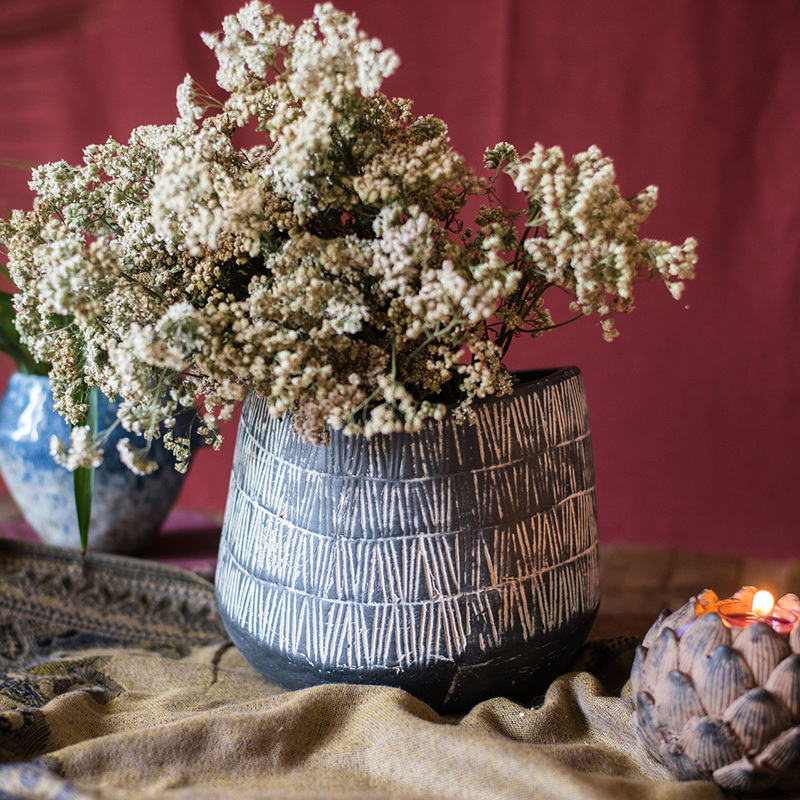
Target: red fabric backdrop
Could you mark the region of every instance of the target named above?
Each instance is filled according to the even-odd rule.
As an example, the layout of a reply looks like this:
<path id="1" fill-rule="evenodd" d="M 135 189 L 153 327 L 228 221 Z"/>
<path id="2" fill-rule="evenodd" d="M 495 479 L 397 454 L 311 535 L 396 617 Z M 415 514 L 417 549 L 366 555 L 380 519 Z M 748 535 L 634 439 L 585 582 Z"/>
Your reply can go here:
<path id="1" fill-rule="evenodd" d="M 357 12 L 365 29 L 399 52 L 403 65 L 386 86 L 388 93 L 414 98 L 418 112 L 434 113 L 449 123 L 453 144 L 478 166 L 485 146 L 507 139 L 524 152 L 536 142 L 561 145 L 569 155 L 594 143 L 615 159 L 621 188 L 629 193 L 655 182 L 662 197 L 645 233 L 679 241 L 692 234 L 700 240 L 699 276 L 678 303 L 660 286 L 641 286 L 634 315 L 620 321 L 621 337 L 607 345 L 591 320 L 517 346 L 510 356 L 514 368 L 576 363 L 585 371 L 596 459 L 601 541 L 631 541 L 769 557 L 800 557 L 797 504 L 800 386 L 797 381 L 800 236 L 800 7 L 790 0 L 674 0 L 665 4 L 634 0 L 347 0 L 342 10 Z M 33 164 L 62 158 L 78 162 L 83 146 L 112 136 L 125 139 L 133 126 L 174 120 L 174 90 L 186 72 L 212 86 L 215 61 L 198 37 L 201 30 L 217 30 L 224 14 L 237 10 L 240 0 L 3 0 L 0 8 L 0 160 Z M 231 427 L 225 450 L 198 456 L 181 501 L 185 506 L 223 508 L 234 432 Z M 5 165 L 0 168 L 0 213 L 30 204 L 26 172 Z M 294 23 L 311 14 L 312 0 L 275 0 L 279 9 Z"/>

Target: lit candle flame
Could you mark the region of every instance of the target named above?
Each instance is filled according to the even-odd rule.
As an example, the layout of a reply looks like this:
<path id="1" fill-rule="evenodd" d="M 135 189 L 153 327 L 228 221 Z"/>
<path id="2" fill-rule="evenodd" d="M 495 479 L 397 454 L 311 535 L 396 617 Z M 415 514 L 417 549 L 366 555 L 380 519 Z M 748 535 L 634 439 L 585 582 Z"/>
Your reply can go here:
<path id="1" fill-rule="evenodd" d="M 774 606 L 774 598 L 768 591 L 760 590 L 755 593 L 752 602 L 752 610 L 754 614 L 761 617 L 765 617 L 770 615 Z"/>

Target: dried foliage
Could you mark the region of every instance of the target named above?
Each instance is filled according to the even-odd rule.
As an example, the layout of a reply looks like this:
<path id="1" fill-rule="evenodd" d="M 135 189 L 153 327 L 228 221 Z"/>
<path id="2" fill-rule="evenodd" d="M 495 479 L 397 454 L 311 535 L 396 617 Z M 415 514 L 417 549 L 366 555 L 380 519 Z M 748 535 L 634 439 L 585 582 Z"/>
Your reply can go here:
<path id="1" fill-rule="evenodd" d="M 512 381 L 501 361 L 513 336 L 537 335 L 555 326 L 542 295 L 553 286 L 570 293 L 575 315 L 598 314 L 605 338 L 614 338 L 613 313 L 632 309 L 634 282 L 659 277 L 676 297 L 693 273 L 695 242 L 689 238 L 681 247 L 638 237 L 637 230 L 654 206 L 656 191 L 652 186 L 630 200 L 620 197 L 611 161 L 594 148 L 566 162 L 560 149 L 537 146 L 523 158 L 505 142 L 486 152 L 487 177 L 478 177 L 449 145 L 446 125 L 438 118 L 413 116 L 410 101 L 385 97 L 378 89 L 398 65 L 397 56 L 358 30 L 357 20 L 325 4 L 297 29 L 259 1 L 224 20 L 223 34 L 203 36 L 220 61 L 216 80 L 228 99 L 216 99 L 188 77 L 178 89 L 179 120 L 173 125 L 138 128 L 125 145 L 112 140 L 86 149 L 83 166 L 54 163 L 35 169 L 32 184 L 38 196 L 32 213 L 15 212 L 0 228 L 16 295 L 17 328 L 36 359 L 49 363 L 59 411 L 77 428 L 72 448 L 59 457 L 72 468 L 96 462 L 96 445 L 81 432 L 88 386 L 125 399 L 118 420 L 127 429 L 159 437 L 159 426 L 201 397 L 202 431 L 215 442 L 218 425 L 250 389 L 266 397 L 275 416 L 291 411 L 296 429 L 308 441 L 324 441 L 329 427 L 365 434 L 418 429 L 425 419 L 448 411 L 469 420 L 474 399 L 511 391 Z M 500 202 L 495 182 L 502 176 L 516 187 L 516 208 Z M 138 472 L 150 469 L 146 453 L 125 451 L 126 462 Z M 256 131 L 261 143 L 245 149 L 235 143 L 242 127 Z M 484 204 L 470 225 L 464 219 L 467 200 L 482 195 Z M 170 438 L 179 466 L 186 466 L 189 441 Z"/>

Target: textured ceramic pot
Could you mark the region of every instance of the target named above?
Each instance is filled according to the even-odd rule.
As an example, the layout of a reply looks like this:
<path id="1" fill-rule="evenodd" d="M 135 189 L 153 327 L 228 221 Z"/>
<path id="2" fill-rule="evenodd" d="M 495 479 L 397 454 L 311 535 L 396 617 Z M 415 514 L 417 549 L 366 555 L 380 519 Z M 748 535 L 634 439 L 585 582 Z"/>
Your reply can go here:
<path id="1" fill-rule="evenodd" d="M 594 477 L 589 424 L 581 374 L 575 367 L 528 375 L 512 395 L 479 402 L 475 426 L 430 421 L 420 433 L 363 438 L 333 433 L 329 447 L 302 444 L 288 421 L 269 418 L 266 401 L 251 395 L 246 399 L 240 423 L 216 576 L 217 597 L 224 624 L 235 643 L 254 667 L 278 685 L 293 689 L 326 682 L 375 683 L 402 687 L 442 711 L 460 711 L 491 695 L 529 698 L 568 667 L 589 631 L 599 603 Z"/>
<path id="2" fill-rule="evenodd" d="M 48 378 L 18 373 L 12 376 L 0 405 L 0 468 L 10 493 L 25 519 L 43 540 L 51 544 L 68 547 L 80 547 L 74 498 L 73 473 L 55 463 L 50 453 L 51 436 L 69 442 L 69 426 L 53 408 L 53 396 Z M 177 498 L 186 475 L 174 471 L 172 457 L 158 440 L 152 444 L 151 457 L 160 464 L 159 469 L 147 476 L 136 476 L 121 463 L 116 448 L 118 440 L 126 436 L 136 445 L 144 441 L 116 426 L 104 448 L 104 461 L 95 474 L 92 512 L 88 543 L 90 549 L 119 553 L 132 553 L 143 548 L 157 531 Z M 110 426 L 115 418 L 115 406 L 101 394 L 98 405 L 98 425 L 100 429 Z"/>

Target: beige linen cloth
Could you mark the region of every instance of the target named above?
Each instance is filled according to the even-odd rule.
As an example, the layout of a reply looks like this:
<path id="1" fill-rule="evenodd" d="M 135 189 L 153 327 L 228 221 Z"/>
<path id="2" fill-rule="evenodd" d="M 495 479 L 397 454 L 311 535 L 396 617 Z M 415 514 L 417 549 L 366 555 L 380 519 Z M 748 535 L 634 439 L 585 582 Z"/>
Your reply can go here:
<path id="1" fill-rule="evenodd" d="M 709 800 L 726 796 L 710 783 L 678 783 L 645 753 L 633 726 L 630 701 L 620 689 L 629 669 L 633 639 L 587 644 L 574 671 L 555 680 L 544 695 L 523 706 L 502 698 L 488 699 L 460 718 L 445 718 L 401 690 L 375 686 L 326 685 L 288 693 L 272 685 L 254 671 L 228 641 L 217 615 L 212 585 L 190 573 L 130 558 L 90 554 L 84 564 L 78 554 L 45 546 L 0 540 L 0 800 L 118 800 L 158 798 L 181 800 L 283 798 L 290 800 L 515 800 L 519 798 L 623 798 Z"/>

